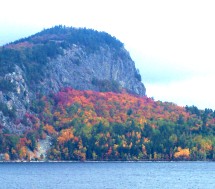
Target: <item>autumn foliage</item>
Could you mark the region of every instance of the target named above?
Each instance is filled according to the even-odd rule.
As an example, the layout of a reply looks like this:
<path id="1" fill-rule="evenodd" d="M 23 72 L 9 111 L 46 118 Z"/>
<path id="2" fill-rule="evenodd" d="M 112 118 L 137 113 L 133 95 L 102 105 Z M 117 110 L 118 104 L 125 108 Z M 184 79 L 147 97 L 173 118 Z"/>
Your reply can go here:
<path id="1" fill-rule="evenodd" d="M 29 159 L 30 155 L 29 150 L 34 152 L 38 149 L 37 142 L 39 139 L 44 138 L 48 135 L 52 138 L 51 143 L 51 147 L 47 154 L 48 160 L 148 160 L 198 160 L 215 159 L 215 140 L 213 136 L 215 132 L 215 114 L 211 109 L 199 110 L 195 106 L 189 107 L 181 107 L 169 102 L 154 101 L 152 98 L 135 96 L 124 93 L 82 91 L 66 88 L 56 94 L 52 94 L 38 98 L 38 104 L 44 105 L 37 109 L 37 114 L 26 114 L 26 121 L 33 120 L 34 124 L 33 128 L 22 136 L 16 136 L 4 134 L 0 134 L 0 141 L 2 145 L 1 152 L 8 155 L 7 159 Z"/>
<path id="2" fill-rule="evenodd" d="M 181 160 L 185 160 L 213 158 L 214 148 L 213 149 L 214 140 L 210 137 L 202 137 L 201 129 L 203 128 L 204 124 L 200 115 L 196 115 L 193 111 L 194 107 L 181 107 L 169 102 L 154 101 L 152 98 L 135 96 L 125 93 L 121 93 L 105 92 L 107 93 L 88 91 L 82 91 L 66 88 L 57 93 L 43 99 L 46 105 L 42 117 L 43 121 L 51 125 L 57 135 L 53 141 L 52 149 L 49 154 L 49 159 L 82 160 Z M 206 129 L 214 128 L 213 116 L 213 112 L 209 111 L 208 116 Z M 202 139 L 196 139 L 201 135 Z M 51 133 L 45 130 L 49 135 Z M 47 125 L 43 128 L 47 129 Z"/>

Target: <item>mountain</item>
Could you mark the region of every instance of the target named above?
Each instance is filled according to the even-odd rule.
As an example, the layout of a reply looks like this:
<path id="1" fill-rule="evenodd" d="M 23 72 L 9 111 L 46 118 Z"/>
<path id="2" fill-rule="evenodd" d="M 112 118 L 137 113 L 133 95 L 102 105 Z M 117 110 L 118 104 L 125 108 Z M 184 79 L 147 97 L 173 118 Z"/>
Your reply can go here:
<path id="1" fill-rule="evenodd" d="M 106 33 L 84 28 L 80 29 L 57 26 L 31 36 L 0 47 L 0 160 L 12 161 L 51 160 L 75 160 L 79 161 L 92 160 L 96 161 L 105 160 L 124 160 L 215 160 L 215 111 L 210 109 L 200 110 L 194 106 L 180 107 L 173 103 L 157 101 L 147 97 L 145 93 L 145 88 L 141 81 L 141 77 L 131 58 L 121 42 Z"/>
<path id="2" fill-rule="evenodd" d="M 25 123 L 22 122 L 27 112 L 32 112 L 31 107 L 32 103 L 41 95 L 46 95 L 58 92 L 61 88 L 70 87 L 80 90 L 107 91 L 120 92 L 124 90 L 131 94 L 135 94 L 141 96 L 145 96 L 145 88 L 141 81 L 141 77 L 132 60 L 129 54 L 125 49 L 123 43 L 108 34 L 104 32 L 99 32 L 91 29 L 56 26 L 31 36 L 0 47 L 0 127 L 7 128 L 10 132 L 17 133 L 22 133 L 32 128 L 32 122 Z M 18 125 L 15 123 L 17 119 L 21 120 Z"/>
<path id="3" fill-rule="evenodd" d="M 104 32 L 99 32 L 89 29 L 82 29 L 70 28 L 59 26 L 45 30 L 32 36 L 15 42 L 5 46 L 6 50 L 14 50 L 17 52 L 10 52 L 16 56 L 12 58 L 15 64 L 23 70 L 27 80 L 31 83 L 30 88 L 43 93 L 48 93 L 51 91 L 57 92 L 61 87 L 69 86 L 81 90 L 112 91 L 119 92 L 122 88 L 127 90 L 128 92 L 142 96 L 145 95 L 145 88 L 141 81 L 141 77 L 136 68 L 129 54 L 125 49 L 122 43 L 115 38 Z"/>

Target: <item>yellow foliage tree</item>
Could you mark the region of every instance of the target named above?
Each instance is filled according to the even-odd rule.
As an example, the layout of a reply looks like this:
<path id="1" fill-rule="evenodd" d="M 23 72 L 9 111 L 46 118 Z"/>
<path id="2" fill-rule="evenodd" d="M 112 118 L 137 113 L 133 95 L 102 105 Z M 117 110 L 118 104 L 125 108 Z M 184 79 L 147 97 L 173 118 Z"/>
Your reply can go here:
<path id="1" fill-rule="evenodd" d="M 178 147 L 177 152 L 174 153 L 174 158 L 179 159 L 189 159 L 190 157 L 190 150 L 187 148 L 183 149 L 180 147 Z"/>
<path id="2" fill-rule="evenodd" d="M 4 156 L 5 161 L 9 161 L 10 159 L 10 157 L 8 153 L 5 153 Z"/>
<path id="3" fill-rule="evenodd" d="M 72 129 L 65 129 L 61 131 L 61 134 L 58 138 L 59 143 L 61 144 L 66 142 L 69 141 L 69 140 L 74 138 L 74 135 Z"/>
<path id="4" fill-rule="evenodd" d="M 48 134 L 56 134 L 56 132 L 54 128 L 53 127 L 53 126 L 47 124 L 44 126 L 44 130 L 48 132 Z"/>
<path id="5" fill-rule="evenodd" d="M 27 148 L 25 146 L 21 147 L 21 149 L 19 151 L 19 155 L 20 159 L 25 159 L 27 156 Z"/>

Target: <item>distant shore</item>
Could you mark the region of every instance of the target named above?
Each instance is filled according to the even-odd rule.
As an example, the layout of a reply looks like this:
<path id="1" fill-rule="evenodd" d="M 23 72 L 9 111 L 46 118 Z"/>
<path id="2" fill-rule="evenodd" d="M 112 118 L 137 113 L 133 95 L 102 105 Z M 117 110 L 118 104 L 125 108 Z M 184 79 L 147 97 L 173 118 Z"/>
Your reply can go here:
<path id="1" fill-rule="evenodd" d="M 122 160 L 116 161 L 92 161 L 88 160 L 90 161 L 0 161 L 0 163 L 166 163 L 179 162 L 177 163 L 184 162 L 182 163 L 187 162 L 215 162 L 215 161 L 211 160 L 201 160 L 203 161 L 199 160 L 194 161 L 188 160 L 179 160 L 181 161 L 174 160 L 176 161 L 160 160 L 156 161 L 150 160 L 131 161 L 120 161 Z"/>

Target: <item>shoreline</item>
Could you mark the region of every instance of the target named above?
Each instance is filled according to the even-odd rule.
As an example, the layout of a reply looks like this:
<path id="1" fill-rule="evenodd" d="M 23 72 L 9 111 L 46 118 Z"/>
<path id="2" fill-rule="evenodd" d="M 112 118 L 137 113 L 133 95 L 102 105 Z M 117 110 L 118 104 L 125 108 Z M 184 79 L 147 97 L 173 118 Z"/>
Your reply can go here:
<path id="1" fill-rule="evenodd" d="M 199 160 L 193 161 L 189 160 L 183 161 L 184 160 L 179 161 L 175 161 L 161 160 L 156 161 L 148 160 L 132 161 L 119 161 L 121 160 L 117 161 L 92 161 L 88 160 L 90 161 L 0 161 L 0 163 L 196 163 L 194 162 L 200 163 L 215 162 L 215 161 L 211 160 Z"/>

